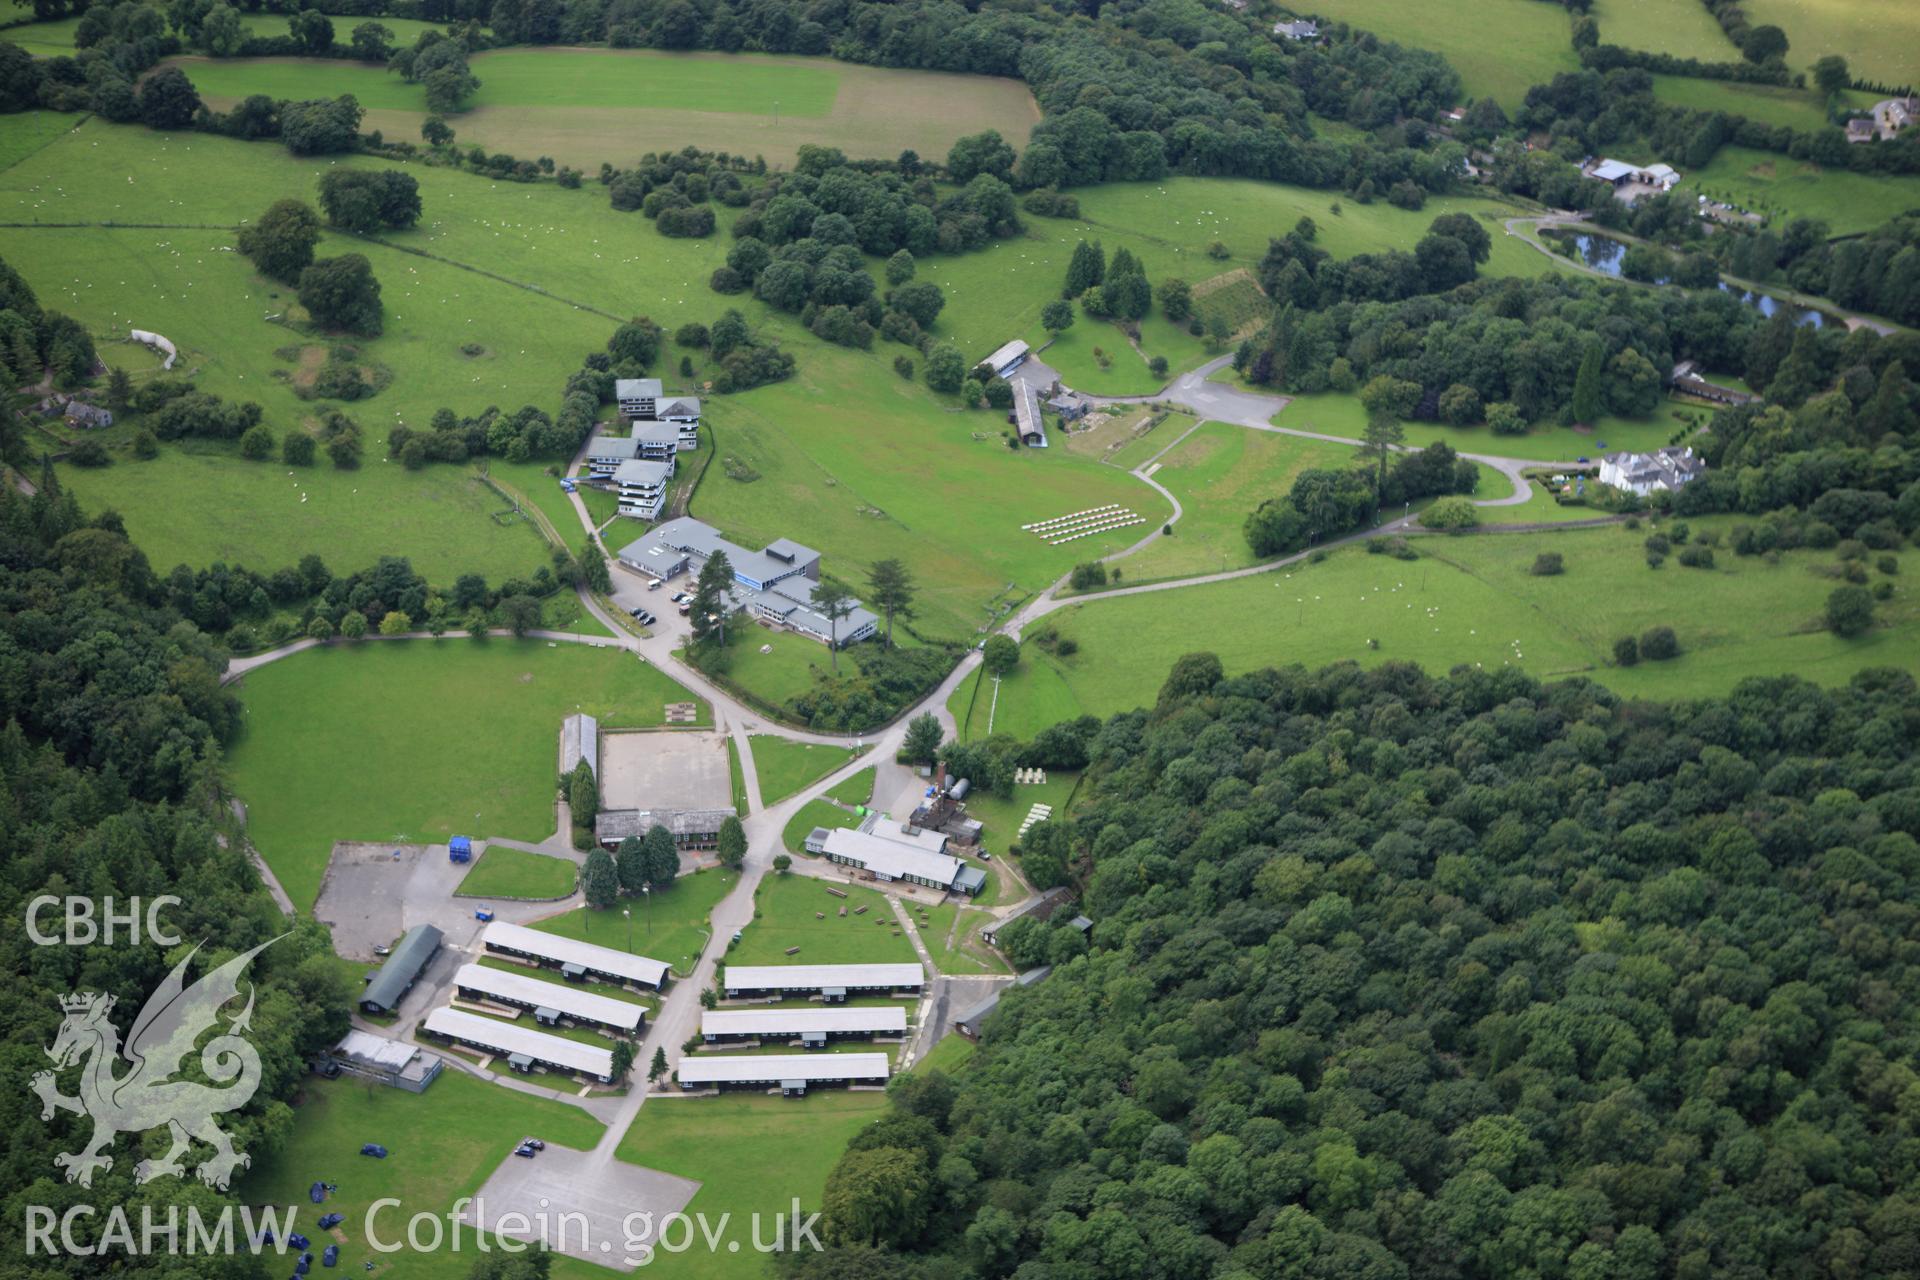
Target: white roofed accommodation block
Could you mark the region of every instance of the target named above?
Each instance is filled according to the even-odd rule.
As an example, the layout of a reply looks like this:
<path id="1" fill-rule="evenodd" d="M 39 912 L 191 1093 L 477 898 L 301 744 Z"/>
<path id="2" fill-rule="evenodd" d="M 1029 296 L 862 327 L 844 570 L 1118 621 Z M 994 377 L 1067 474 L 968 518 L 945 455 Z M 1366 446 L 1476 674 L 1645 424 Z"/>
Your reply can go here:
<path id="1" fill-rule="evenodd" d="M 427 1034 L 490 1052 L 551 1069 L 587 1076 L 609 1084 L 613 1078 L 612 1051 L 453 1008 L 438 1008 L 428 1014 L 421 1027 Z"/>
<path id="2" fill-rule="evenodd" d="M 870 1038 L 877 1035 L 905 1036 L 906 1030 L 906 1010 L 898 1004 L 859 1007 L 749 1010 L 712 1010 L 702 1013 L 701 1034 L 710 1043 L 763 1039 L 798 1040 L 824 1045 L 829 1040 L 843 1038 Z"/>
<path id="3" fill-rule="evenodd" d="M 667 485 L 674 475 L 675 467 L 672 453 L 667 453 L 665 461 L 642 460 L 638 459 L 622 463 L 609 477 L 617 490 L 619 515 L 650 520 L 656 519 L 665 503 Z"/>
<path id="4" fill-rule="evenodd" d="M 519 973 L 471 963 L 462 966 L 455 975 L 455 985 L 463 997 L 489 1000 L 527 1010 L 550 1011 L 576 1021 L 630 1035 L 640 1029 L 646 1011 L 639 1005 Z"/>
<path id="5" fill-rule="evenodd" d="M 876 964 L 742 966 L 729 965 L 725 972 L 724 990 L 729 997 L 749 997 L 796 994 L 819 994 L 828 1001 L 844 1000 L 848 994 L 890 993 L 897 991 L 918 992 L 924 984 L 924 972 L 918 963 L 884 963 Z"/>
<path id="6" fill-rule="evenodd" d="M 929 851 L 863 831 L 836 828 L 828 831 L 819 851 L 832 861 L 865 870 L 882 880 L 900 880 L 946 891 L 950 889 L 964 864 L 959 860 L 943 853 Z"/>
<path id="7" fill-rule="evenodd" d="M 636 379 L 616 379 L 615 397 L 622 415 L 630 420 L 655 418 L 659 402 L 663 394 L 663 384 L 659 378 L 640 378 Z"/>
<path id="8" fill-rule="evenodd" d="M 598 775 L 598 732 L 596 719 L 581 712 L 563 718 L 560 760 L 560 775 L 570 775 L 583 760 L 593 774 Z"/>
<path id="9" fill-rule="evenodd" d="M 842 1084 L 884 1084 L 891 1071 L 886 1053 L 822 1053 L 805 1055 L 686 1056 L 681 1061 L 676 1073 L 682 1089 L 719 1088 L 779 1088 L 788 1096 L 799 1096 L 811 1085 Z"/>
<path id="10" fill-rule="evenodd" d="M 630 983 L 653 989 L 663 987 L 670 967 L 657 960 L 501 921 L 488 923 L 482 935 L 486 950 L 535 960 L 549 966 L 577 970 L 580 977 L 594 977 L 618 983 Z"/>

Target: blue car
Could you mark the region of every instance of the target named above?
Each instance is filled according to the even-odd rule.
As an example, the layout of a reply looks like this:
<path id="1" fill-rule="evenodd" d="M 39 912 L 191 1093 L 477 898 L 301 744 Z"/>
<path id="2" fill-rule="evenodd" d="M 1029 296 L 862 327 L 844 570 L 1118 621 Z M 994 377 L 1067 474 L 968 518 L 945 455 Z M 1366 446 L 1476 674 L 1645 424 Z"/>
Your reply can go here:
<path id="1" fill-rule="evenodd" d="M 366 1143 L 360 1150 L 361 1155 L 384 1159 L 388 1154 L 388 1149 L 377 1143 Z"/>
<path id="2" fill-rule="evenodd" d="M 1589 458 L 1583 456 L 1576 459 L 1579 464 L 1586 464 L 1589 462 Z"/>

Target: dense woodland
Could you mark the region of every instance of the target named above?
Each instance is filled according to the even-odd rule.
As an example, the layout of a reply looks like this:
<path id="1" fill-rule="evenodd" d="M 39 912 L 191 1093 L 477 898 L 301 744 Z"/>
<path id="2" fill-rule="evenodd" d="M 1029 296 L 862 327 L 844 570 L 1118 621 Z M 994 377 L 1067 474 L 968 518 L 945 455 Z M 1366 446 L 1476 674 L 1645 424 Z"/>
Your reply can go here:
<path id="1" fill-rule="evenodd" d="M 282 916 L 236 842 L 220 774 L 221 749 L 238 728 L 239 704 L 219 683 L 226 653 L 171 607 L 166 593 L 111 516 L 88 521 L 69 497 L 51 493 L 28 498 L 0 488 L 0 818 L 0 908 L 14 924 L 0 941 L 10 979 L 0 1020 L 7 1026 L 0 1122 L 9 1136 L 0 1187 L 8 1207 L 0 1232 L 11 1275 L 103 1275 L 104 1263 L 79 1257 L 37 1259 L 24 1271 L 24 1204 L 153 1206 L 194 1205 L 211 1214 L 229 1199 L 192 1179 L 162 1179 L 136 1189 L 133 1158 L 124 1149 L 88 1191 L 64 1182 L 52 1156 L 83 1146 L 92 1121 L 63 1112 L 43 1123 L 28 1077 L 47 1067 L 66 993 L 93 990 L 118 997 L 112 1020 L 125 1032 L 145 997 L 194 945 L 202 947 L 189 979 L 240 952 L 287 933 L 255 959 L 249 975 L 256 991 L 250 1035 L 265 1068 L 260 1088 L 247 1108 L 221 1117 L 221 1125 L 256 1159 L 285 1141 L 294 1123 L 289 1101 L 312 1053 L 345 1031 L 350 989 L 323 925 Z M 159 918 L 183 943 L 166 951 L 146 941 L 84 947 L 34 946 L 22 926 L 28 901 L 42 894 L 124 900 L 171 894 L 184 900 Z M 192 1260 L 195 1276 L 252 1276 L 259 1265 L 244 1257 Z M 180 1261 L 164 1255 L 111 1268 L 127 1277 L 180 1276 Z M 105 1223 L 98 1217 L 77 1227 L 77 1239 L 96 1240 Z M 148 1154 L 157 1155 L 168 1143 L 163 1129 L 146 1136 Z"/>
<path id="2" fill-rule="evenodd" d="M 1092 941 L 1057 923 L 1016 945 L 1056 964 L 1045 981 L 1007 995 L 964 1074 L 898 1081 L 892 1111 L 854 1141 L 830 1179 L 825 1204 L 833 1249 L 794 1268 L 818 1277 L 1194 1278 L 1422 1278 L 1905 1277 L 1920 1270 L 1920 1093 L 1914 889 L 1920 870 L 1920 695 L 1905 673 L 1870 672 L 1831 692 L 1788 678 L 1748 681 L 1727 698 L 1667 706 L 1625 703 L 1584 680 L 1544 687 L 1513 670 L 1432 677 L 1404 665 L 1257 672 L 1228 679 L 1201 653 L 1179 661 L 1154 708 L 1116 716 L 1099 730 L 1066 842 Z"/>

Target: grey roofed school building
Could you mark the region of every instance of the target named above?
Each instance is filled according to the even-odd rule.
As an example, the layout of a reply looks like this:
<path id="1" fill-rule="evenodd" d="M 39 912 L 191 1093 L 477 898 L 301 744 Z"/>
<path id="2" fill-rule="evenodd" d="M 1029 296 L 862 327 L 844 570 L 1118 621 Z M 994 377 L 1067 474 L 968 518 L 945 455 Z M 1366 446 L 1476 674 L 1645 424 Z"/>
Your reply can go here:
<path id="1" fill-rule="evenodd" d="M 617 552 L 621 564 L 664 582 L 684 572 L 695 573 L 716 552 L 724 553 L 735 575 L 729 603 L 753 616 L 826 642 L 836 634 L 841 648 L 872 636 L 877 630 L 878 616 L 859 605 L 834 624 L 813 608 L 821 557 L 817 551 L 786 538 L 777 539 L 760 551 L 749 550 L 724 538 L 715 527 L 687 516 L 666 521 Z"/>
<path id="2" fill-rule="evenodd" d="M 438 950 L 443 940 L 443 933 L 431 924 L 420 924 L 409 930 L 378 970 L 357 1003 L 364 1012 L 375 1015 L 385 1015 L 393 1012 Z"/>
<path id="3" fill-rule="evenodd" d="M 601 810 L 595 818 L 595 837 L 600 844 L 612 848 L 628 837 L 643 837 L 656 824 L 667 828 L 680 848 L 706 848 L 716 843 L 719 831 L 727 818 L 736 816 L 732 809 L 689 809 L 681 810 Z"/>
<path id="4" fill-rule="evenodd" d="M 921 990 L 926 976 L 918 963 L 879 963 L 875 964 L 848 964 L 749 966 L 727 966 L 724 987 L 728 997 L 746 997 L 785 994 L 820 994 L 828 1000 L 844 999 L 847 994 Z"/>
<path id="5" fill-rule="evenodd" d="M 608 478 L 617 491 L 619 515 L 651 520 L 656 519 L 665 502 L 666 486 L 675 473 L 675 465 L 670 456 L 666 461 L 635 458 L 621 463 Z"/>
<path id="6" fill-rule="evenodd" d="M 664 985 L 669 969 L 664 962 L 502 921 L 487 924 L 482 936 L 487 951 L 536 960 L 544 965 L 559 967 L 566 976 L 594 977 L 656 989 Z"/>
<path id="7" fill-rule="evenodd" d="M 806 840 L 807 851 L 820 853 L 835 862 L 871 872 L 876 878 L 888 881 L 901 880 L 945 891 L 952 889 L 965 864 L 950 855 L 886 838 L 877 832 L 832 828 L 815 830 Z"/>
<path id="8" fill-rule="evenodd" d="M 440 1057 L 423 1051 L 414 1045 L 352 1028 L 330 1051 L 330 1058 L 344 1073 L 416 1093 L 423 1092 L 438 1075 L 445 1063 Z"/>
<path id="9" fill-rule="evenodd" d="M 1015 386 L 1011 418 L 1015 422 L 1020 441 L 1029 447 L 1047 448 L 1047 440 L 1039 393 L 1031 384 L 1023 382 Z"/>
<path id="10" fill-rule="evenodd" d="M 526 1010 L 557 1013 L 573 1020 L 630 1035 L 640 1029 L 646 1012 L 641 1005 L 601 995 L 562 983 L 552 982 L 514 972 L 471 963 L 461 966 L 453 982 L 463 997 L 489 1000 Z"/>
<path id="11" fill-rule="evenodd" d="M 891 1069 L 886 1053 L 826 1053 L 807 1055 L 684 1056 L 676 1072 L 682 1089 L 744 1087 L 779 1088 L 791 1097 L 803 1094 L 809 1085 L 838 1084 L 882 1084 L 888 1079 Z"/>
<path id="12" fill-rule="evenodd" d="M 797 1039 L 822 1045 L 836 1038 L 870 1038 L 877 1035 L 904 1035 L 906 1031 L 906 1009 L 896 1004 L 862 1007 L 748 1010 L 710 1010 L 702 1013 L 701 1034 L 709 1044 L 760 1039 Z"/>
<path id="13" fill-rule="evenodd" d="M 563 719 L 560 756 L 560 774 L 568 775 L 584 760 L 593 774 L 598 775 L 599 763 L 597 720 L 593 716 L 577 713 Z"/>
<path id="14" fill-rule="evenodd" d="M 588 1076 L 608 1084 L 613 1079 L 612 1051 L 461 1010 L 445 1007 L 432 1010 L 421 1025 L 425 1033 L 495 1054 L 506 1054 L 517 1070 L 519 1060 L 551 1069 Z"/>

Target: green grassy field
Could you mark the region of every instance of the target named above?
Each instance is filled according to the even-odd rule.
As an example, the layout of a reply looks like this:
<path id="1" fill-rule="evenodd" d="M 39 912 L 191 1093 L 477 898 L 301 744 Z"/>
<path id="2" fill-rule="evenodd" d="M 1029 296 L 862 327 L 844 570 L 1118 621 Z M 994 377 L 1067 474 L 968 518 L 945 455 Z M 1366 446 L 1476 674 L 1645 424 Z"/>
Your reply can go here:
<path id="1" fill-rule="evenodd" d="M 883 892 L 841 882 L 832 886 L 848 895 L 844 899 L 826 891 L 830 882 L 807 876 L 773 874 L 762 880 L 755 894 L 755 916 L 739 943 L 727 953 L 727 963 L 737 965 L 813 964 L 912 962 L 917 959 L 910 940 L 895 933 L 899 926 Z M 786 951 L 795 946 L 800 950 L 790 957 Z M 842 906 L 849 912 L 844 918 L 837 914 Z M 864 914 L 853 914 L 861 906 L 868 908 Z"/>
<path id="2" fill-rule="evenodd" d="M 1905 210 L 1920 206 L 1920 177 L 1861 174 L 1823 167 L 1774 153 L 1724 146 L 1707 167 L 1685 174 L 1676 191 L 1687 195 L 1706 194 L 1767 215 L 1778 223 L 1798 216 L 1827 221 L 1831 234 L 1840 235 L 1874 229 Z"/>
<path id="3" fill-rule="evenodd" d="M 38 57 L 72 55 L 75 51 L 73 40 L 80 17 L 75 17 L 26 24 L 0 29 L 0 41 L 15 43 Z M 444 29 L 443 25 L 425 21 L 384 16 L 363 18 L 336 14 L 331 16 L 337 43 L 350 43 L 352 29 L 364 22 L 378 22 L 392 33 L 395 47 L 411 46 L 424 31 Z M 242 10 L 239 18 L 251 35 L 272 37 L 288 34 L 289 15 L 282 13 L 249 13 Z M 353 63 L 328 62 L 328 65 L 354 67 Z"/>
<path id="4" fill-rule="evenodd" d="M 715 905 L 738 883 L 738 872 L 710 869 L 679 877 L 671 890 L 622 901 L 618 906 L 598 909 L 582 907 L 535 923 L 532 928 L 623 950 L 630 950 L 665 962 L 681 977 L 691 972 L 711 933 L 707 921 Z"/>
<path id="5" fill-rule="evenodd" d="M 1409 5 L 1403 0 L 1323 0 L 1314 13 L 1368 29 L 1385 39 L 1438 52 L 1459 72 L 1468 97 L 1494 96 L 1511 114 L 1530 86 L 1551 80 L 1556 73 L 1580 70 L 1570 43 L 1568 15 L 1557 7 L 1528 0 L 1474 0 L 1466 6 Z M 1607 38 L 1613 38 L 1612 27 L 1604 27 Z"/>
<path id="6" fill-rule="evenodd" d="M 1243 534 L 1244 519 L 1265 498 L 1284 495 L 1300 471 L 1313 468 L 1343 469 L 1353 462 L 1354 451 L 1344 446 L 1216 423 L 1204 423 L 1161 458 L 1151 478 L 1171 491 L 1184 510 L 1171 536 L 1161 536 L 1124 560 L 1125 582 L 1143 582 L 1221 571 L 1256 562 Z"/>
<path id="7" fill-rule="evenodd" d="M 1417 539 L 1421 559 L 1408 563 L 1351 549 L 1334 552 L 1326 561 L 1210 585 L 1094 601 L 1060 611 L 1051 621 L 1081 644 L 1079 653 L 1063 661 L 1027 647 L 1020 672 L 1002 685 L 998 728 L 1023 738 L 1060 719 L 1065 699 L 1073 699 L 1072 713 L 1107 714 L 1152 702 L 1173 661 L 1186 651 L 1212 650 L 1231 673 L 1268 665 L 1409 661 L 1440 673 L 1458 664 L 1515 665 L 1540 678 L 1588 675 L 1624 695 L 1668 698 L 1723 694 L 1746 676 L 1794 673 L 1822 683 L 1840 683 L 1864 667 L 1891 665 L 1920 671 L 1919 614 L 1904 587 L 1877 610 L 1882 624 L 1858 640 L 1842 640 L 1821 628 L 1821 609 L 1836 581 L 1820 572 L 1832 556 L 1794 551 L 1773 565 L 1719 551 L 1715 570 L 1647 569 L 1640 546 L 1648 531 L 1615 526 L 1530 536 L 1491 535 Z M 1623 669 L 1610 665 L 1612 640 L 1658 624 L 1675 627 L 1683 652 L 1679 659 Z M 1561 551 L 1567 568 L 1561 577 L 1533 577 L 1527 569 L 1541 550 Z"/>
<path id="8" fill-rule="evenodd" d="M 1724 112 L 1774 125 L 1814 131 L 1828 124 L 1825 104 L 1816 90 L 1660 75 L 1653 76 L 1655 96 L 1660 100 L 1693 109 Z M 1848 94 L 1849 100 L 1869 107 L 1875 95 L 1854 92 Z M 1712 24 L 1703 7 L 1688 4 L 1688 8 Z"/>
<path id="9" fill-rule="evenodd" d="M 562 898 L 572 893 L 577 879 L 576 867 L 568 860 L 501 846 L 493 846 L 486 849 L 463 878 L 457 892 L 463 896 L 542 900 Z"/>
<path id="10" fill-rule="evenodd" d="M 941 1071 L 951 1075 L 957 1073 L 971 1057 L 976 1046 L 974 1042 L 956 1033 L 949 1032 L 940 1039 L 933 1048 L 914 1065 L 912 1070 L 919 1073 Z"/>
<path id="11" fill-rule="evenodd" d="M 52 143 L 77 126 L 84 118 L 81 114 L 34 110 L 8 116 L 8 128 L 0 133 L 0 172 L 11 167 Z M 0 31 L 0 39 L 4 39 L 4 33 Z"/>
<path id="12" fill-rule="evenodd" d="M 1792 44 L 1786 60 L 1797 69 L 1809 67 L 1821 57 L 1832 53 L 1846 57 L 1852 72 L 1886 84 L 1905 85 L 1920 81 L 1920 10 L 1906 0 L 1751 0 L 1743 5 L 1753 26 L 1772 23 L 1783 28 Z"/>
<path id="13" fill-rule="evenodd" d="M 710 467 L 695 496 L 691 513 L 718 526 L 747 546 L 761 546 L 780 536 L 799 536 L 824 553 L 824 570 L 860 589 L 869 564 L 894 556 L 908 564 L 919 586 L 915 626 L 922 634 L 955 639 L 970 635 L 986 620 L 985 605 L 1011 583 L 1027 592 L 1041 589 L 1082 560 L 1116 551 L 1133 541 L 1128 531 L 1054 547 L 1020 525 L 1108 503 L 1128 505 L 1150 520 L 1164 519 L 1169 510 L 1159 496 L 1109 468 L 1059 449 L 1010 451 L 999 441 L 1004 415 L 949 410 L 866 355 L 816 346 L 806 353 L 795 379 L 723 401 L 716 431 L 719 451 L 747 460 L 761 477 L 746 484 Z M 808 687 L 807 662 L 825 665 L 825 649 L 804 639 L 750 630 L 733 659 L 732 677 L 774 702 Z M 757 652 L 762 644 L 773 644 L 774 656 Z"/>
<path id="14" fill-rule="evenodd" d="M 801 1100 L 742 1093 L 691 1099 L 655 1099 L 647 1103 L 618 1146 L 619 1159 L 701 1182 L 686 1211 L 713 1223 L 730 1214 L 728 1237 L 741 1244 L 738 1252 L 728 1252 L 724 1244 L 709 1254 L 703 1242 L 687 1253 L 659 1253 L 645 1271 L 672 1280 L 753 1280 L 768 1273 L 768 1258 L 750 1250 L 748 1220 L 760 1214 L 764 1239 L 773 1236 L 772 1216 L 790 1212 L 796 1196 L 807 1212 L 818 1208 L 829 1172 L 855 1134 L 886 1111 L 886 1096 L 876 1091 L 820 1090 Z M 582 1266 L 579 1275 L 606 1276 L 606 1272 Z"/>
<path id="15" fill-rule="evenodd" d="M 1025 236 L 986 252 L 929 262 L 919 277 L 940 283 L 949 296 L 938 327 L 977 359 L 1015 335 L 1037 346 L 1049 336 L 1039 322 L 1041 307 L 1058 295 L 1072 251 L 1081 239 L 1100 241 L 1109 257 L 1122 245 L 1139 257 L 1152 284 L 1176 275 L 1196 285 L 1235 270 L 1257 267 L 1271 237 L 1290 231 L 1302 216 L 1314 219 L 1317 244 L 1336 257 L 1395 248 L 1410 251 L 1437 215 L 1456 211 L 1486 217 L 1494 245 L 1481 274 L 1532 276 L 1559 269 L 1551 259 L 1498 232 L 1497 219 L 1520 211 L 1502 202 L 1478 197 L 1436 197 L 1415 213 L 1380 201 L 1362 206 L 1333 192 L 1256 181 L 1170 178 L 1161 182 L 1119 183 L 1079 190 L 1081 220 L 1029 219 Z M 1071 385 L 1108 394 L 1140 394 L 1154 389 L 1145 358 L 1165 354 L 1175 370 L 1201 362 L 1200 340 L 1167 323 L 1157 311 L 1142 327 L 1143 355 L 1135 354 L 1112 325 L 1082 316 L 1042 358 L 1060 369 Z M 1114 354 L 1113 366 L 1102 374 L 1091 358 L 1094 344 Z M 1229 251 L 1226 260 L 1210 257 L 1207 250 L 1216 240 Z M 1511 0 L 1549 15 L 1552 8 L 1529 0 Z"/>
<path id="16" fill-rule="evenodd" d="M 927 923 L 919 926 L 923 942 L 940 973 L 964 975 L 1007 973 L 1010 969 L 999 956 L 980 944 L 978 952 L 967 948 L 966 943 L 990 917 L 986 911 L 949 902 L 933 908 L 927 914 Z"/>
<path id="17" fill-rule="evenodd" d="M 695 146 L 790 163 L 802 142 L 837 146 L 854 156 L 891 158 L 907 147 L 940 156 L 959 137 L 991 127 L 1021 146 L 1040 114 L 1026 86 L 1016 79 L 860 66 L 824 58 L 581 47 L 495 50 L 477 54 L 470 63 L 481 84 L 467 109 L 451 119 L 461 141 L 521 155 L 546 155 L 591 170 L 603 161 L 626 164 L 643 151 Z M 368 111 L 367 125 L 396 137 L 417 138 L 426 114 L 424 88 L 373 66 L 322 59 L 276 58 L 239 60 L 190 57 L 179 61 L 204 97 L 221 107 L 255 92 L 290 98 L 330 97 L 350 91 Z M 917 108 L 930 100 L 942 104 L 938 113 Z"/>
<path id="18" fill-rule="evenodd" d="M 493 584 L 525 575 L 548 562 L 543 541 L 529 523 L 511 516 L 508 505 L 464 467 L 440 466 L 412 472 L 378 459 L 350 472 L 323 466 L 293 469 L 277 462 L 243 462 L 234 446 L 196 441 L 164 446 L 159 456 L 145 462 L 126 456 L 108 469 L 62 467 L 61 480 L 90 512 L 112 508 L 122 514 L 131 535 L 161 573 L 180 563 L 201 566 L 220 561 L 266 572 L 294 564 L 308 552 L 317 553 L 339 575 L 370 568 L 380 556 L 400 551 L 433 585 L 446 590 L 461 573 L 480 572 Z"/>
<path id="19" fill-rule="evenodd" d="M 342 1244 L 339 1272 L 360 1274 L 362 1261 L 379 1261 L 382 1270 L 439 1280 L 456 1280 L 469 1274 L 473 1260 L 469 1251 L 375 1253 L 366 1243 L 366 1214 L 375 1201 L 391 1197 L 401 1203 L 381 1209 L 372 1225 L 383 1242 L 405 1240 L 405 1220 L 421 1212 L 444 1217 L 460 1197 L 474 1193 L 523 1136 L 535 1135 L 557 1146 L 586 1150 L 598 1142 L 603 1126 L 580 1108 L 502 1088 L 449 1066 L 422 1095 L 348 1078 L 309 1081 L 295 1104 L 284 1144 L 272 1152 L 253 1151 L 254 1164 L 237 1185 L 237 1199 L 250 1205 L 298 1206 L 300 1228 L 314 1238 L 315 1251 L 336 1240 Z M 319 1207 L 308 1203 L 307 1189 L 314 1180 L 332 1181 L 341 1188 Z M 316 1232 L 312 1222 L 325 1212 L 344 1212 L 347 1220 L 331 1232 Z M 391 1151 L 385 1160 L 358 1156 L 360 1145 L 378 1140 Z M 470 1232 L 463 1248 L 475 1248 Z"/>
<path id="20" fill-rule="evenodd" d="M 797 742 L 770 734 L 752 735 L 749 740 L 764 806 L 771 807 L 847 763 L 856 754 L 851 748 Z"/>
<path id="21" fill-rule="evenodd" d="M 1607 453 L 1620 450 L 1644 451 L 1666 445 L 1674 434 L 1689 425 L 1676 415 L 1700 410 L 1665 400 L 1647 420 L 1603 418 L 1589 432 L 1543 423 L 1535 425 L 1525 436 L 1498 436 L 1483 425 L 1462 428 L 1433 423 L 1405 423 L 1405 444 L 1418 447 L 1443 441 L 1461 452 L 1548 462 L 1572 462 L 1581 457 L 1597 458 L 1604 444 Z M 1365 424 L 1365 412 L 1357 397 L 1328 393 L 1296 397 L 1271 421 L 1279 426 L 1359 439 Z M 1479 498 L 1499 496 L 1506 491 L 1497 477 L 1483 482 Z"/>
<path id="22" fill-rule="evenodd" d="M 334 841 L 439 842 L 454 833 L 539 841 L 553 832 L 554 748 L 562 717 L 578 709 L 627 726 L 662 724 L 664 703 L 688 698 L 686 690 L 624 651 L 499 638 L 480 641 L 461 639 L 329 646 L 300 653 L 250 672 L 239 686 L 246 712 L 242 735 L 228 755 L 235 792 L 249 804 L 250 835 L 297 905 L 312 904 Z"/>
<path id="23" fill-rule="evenodd" d="M 804 844 L 807 837 L 815 827 L 838 827 L 851 829 L 859 825 L 861 818 L 847 809 L 823 799 L 815 799 L 802 806 L 789 821 L 783 831 L 783 844 L 793 856 L 812 856 L 805 853 Z"/>
<path id="24" fill-rule="evenodd" d="M 868 766 L 828 790 L 827 795 L 848 805 L 867 805 L 871 800 L 877 776 L 877 766 Z"/>
<path id="25" fill-rule="evenodd" d="M 1709 62 L 1740 62 L 1743 57 L 1699 0 L 1596 0 L 1589 12 L 1600 24 L 1602 41 L 1627 48 L 1657 52 Z"/>
<path id="26" fill-rule="evenodd" d="M 1018 829 L 1035 803 L 1051 804 L 1054 817 L 1064 817 L 1080 775 L 1074 772 L 1053 771 L 1045 784 L 1016 786 L 1010 796 L 976 792 L 967 798 L 969 816 L 984 824 L 983 840 L 986 848 L 996 852 L 996 860 L 1018 839 Z M 1017 897 L 1018 893 L 1010 892 L 1007 897 Z"/>

